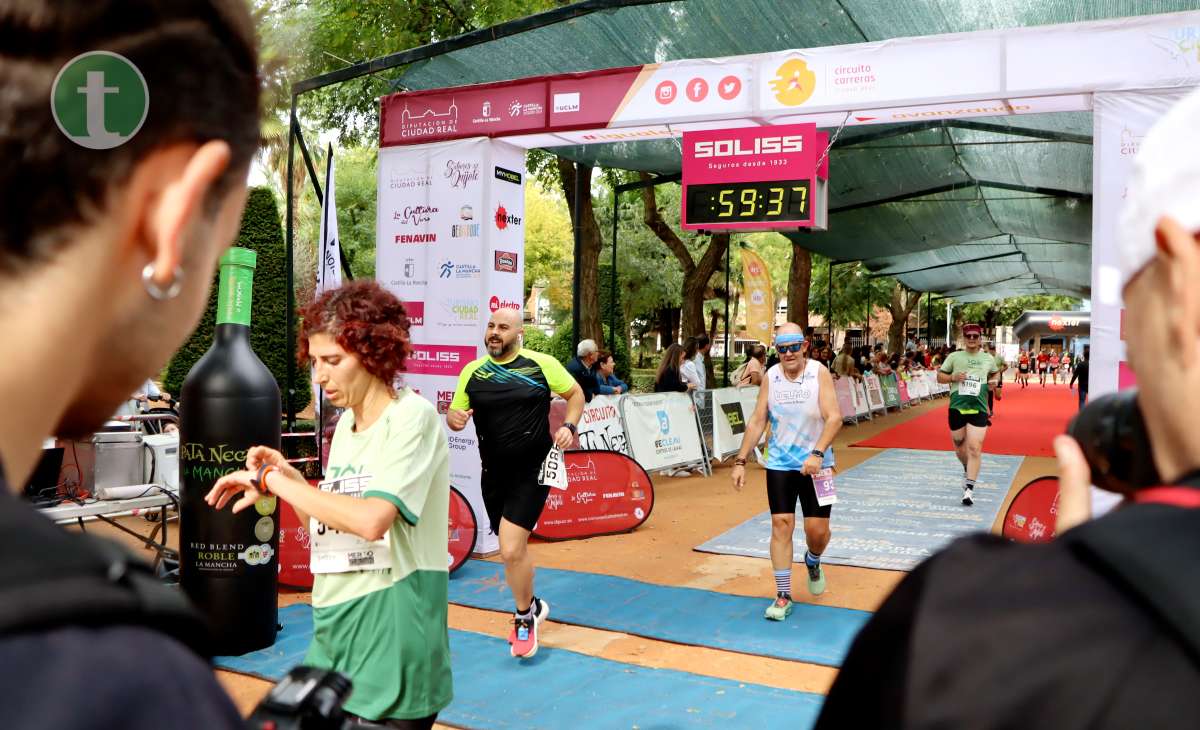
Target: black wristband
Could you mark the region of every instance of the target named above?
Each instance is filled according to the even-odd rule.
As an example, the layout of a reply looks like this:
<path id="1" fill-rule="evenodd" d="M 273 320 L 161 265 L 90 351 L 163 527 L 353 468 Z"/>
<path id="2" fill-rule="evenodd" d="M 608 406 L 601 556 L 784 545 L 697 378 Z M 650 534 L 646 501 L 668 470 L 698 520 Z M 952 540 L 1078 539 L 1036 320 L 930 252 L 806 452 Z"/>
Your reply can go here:
<path id="1" fill-rule="evenodd" d="M 824 458 L 824 451 L 819 449 L 811 449 L 810 455 L 816 456 L 820 458 Z"/>
<path id="2" fill-rule="evenodd" d="M 569 429 L 573 434 L 577 435 L 578 433 L 576 424 L 569 422 L 564 421 L 563 426 Z"/>

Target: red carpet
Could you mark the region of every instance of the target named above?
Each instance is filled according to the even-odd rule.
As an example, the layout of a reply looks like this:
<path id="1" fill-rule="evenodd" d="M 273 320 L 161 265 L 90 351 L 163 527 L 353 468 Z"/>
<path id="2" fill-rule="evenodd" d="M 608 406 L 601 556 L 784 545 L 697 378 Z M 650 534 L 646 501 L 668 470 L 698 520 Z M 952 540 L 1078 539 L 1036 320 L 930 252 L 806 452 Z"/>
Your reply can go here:
<path id="1" fill-rule="evenodd" d="M 1004 399 L 998 402 L 984 444 L 984 453 L 1053 457 L 1052 442 L 1055 435 L 1065 432 L 1065 426 L 1078 409 L 1077 393 L 1064 385 L 1040 387 L 1034 380 L 1026 390 L 1011 382 L 1004 383 Z M 859 447 L 924 449 L 929 450 L 952 450 L 947 421 L 948 398 L 941 398 L 933 411 L 882 432 L 875 437 L 852 444 Z"/>

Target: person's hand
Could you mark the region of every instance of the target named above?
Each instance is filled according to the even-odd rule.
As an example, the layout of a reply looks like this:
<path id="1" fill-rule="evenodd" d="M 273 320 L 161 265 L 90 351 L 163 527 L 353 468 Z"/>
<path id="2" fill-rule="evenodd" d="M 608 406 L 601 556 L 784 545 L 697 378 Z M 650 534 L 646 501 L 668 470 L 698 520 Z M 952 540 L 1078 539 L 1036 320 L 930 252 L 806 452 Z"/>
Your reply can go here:
<path id="1" fill-rule="evenodd" d="M 952 381 L 961 382 L 965 380 L 967 374 L 964 372 L 955 373 L 952 377 Z"/>
<path id="2" fill-rule="evenodd" d="M 619 386 L 614 386 L 614 394 L 621 394 L 624 390 Z"/>
<path id="3" fill-rule="evenodd" d="M 257 475 L 257 471 L 245 470 L 239 470 L 226 475 L 217 481 L 204 499 L 208 504 L 218 510 L 223 509 L 238 493 L 243 494 L 234 504 L 232 512 L 236 514 L 254 505 L 263 495 L 253 486 L 252 481 Z"/>
<path id="4" fill-rule="evenodd" d="M 251 448 L 247 453 L 246 465 L 248 470 L 255 472 L 264 464 L 275 466 L 284 477 L 298 481 L 305 481 L 302 473 L 289 463 L 280 451 L 263 446 L 257 446 Z"/>
<path id="5" fill-rule="evenodd" d="M 690 391 L 694 390 L 697 386 L 693 383 L 687 383 L 687 390 Z"/>
<path id="6" fill-rule="evenodd" d="M 451 408 L 447 413 L 447 423 L 452 429 L 457 431 L 464 429 L 473 414 L 473 409 L 463 411 Z"/>
<path id="7" fill-rule="evenodd" d="M 564 450 L 569 448 L 573 445 L 574 439 L 574 434 L 567 426 L 562 426 L 557 430 L 555 437 L 555 445 L 559 448 Z"/>
<path id="8" fill-rule="evenodd" d="M 1056 510 L 1056 534 L 1061 536 L 1064 532 L 1091 519 L 1090 468 L 1078 443 L 1071 437 L 1065 434 L 1055 437 L 1053 444 L 1058 461 L 1059 475 L 1059 491 Z"/>
<path id="9" fill-rule="evenodd" d="M 745 466 L 736 464 L 732 467 L 731 474 L 731 480 L 736 491 L 740 492 L 743 488 L 745 480 Z"/>
<path id="10" fill-rule="evenodd" d="M 822 457 L 810 454 L 805 460 L 802 466 L 801 473 L 807 475 L 814 475 L 822 469 L 823 463 Z"/>

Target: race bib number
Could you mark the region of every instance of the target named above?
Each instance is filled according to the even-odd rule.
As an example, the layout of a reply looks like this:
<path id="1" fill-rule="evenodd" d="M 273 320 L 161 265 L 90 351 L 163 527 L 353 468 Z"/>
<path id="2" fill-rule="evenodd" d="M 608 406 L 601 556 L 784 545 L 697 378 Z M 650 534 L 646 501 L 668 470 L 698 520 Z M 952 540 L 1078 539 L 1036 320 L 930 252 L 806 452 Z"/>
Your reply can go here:
<path id="1" fill-rule="evenodd" d="M 835 488 L 834 476 L 832 468 L 824 468 L 813 475 L 813 482 L 818 506 L 825 506 L 836 504 L 838 500 Z"/>
<path id="2" fill-rule="evenodd" d="M 966 396 L 980 396 L 982 382 L 974 376 L 968 375 L 966 379 L 959 383 L 959 394 Z"/>
<path id="3" fill-rule="evenodd" d="M 539 476 L 539 484 L 566 491 L 568 485 L 562 450 L 554 445 L 548 454 L 542 465 Z"/>
<path id="4" fill-rule="evenodd" d="M 368 541 L 356 535 L 342 532 L 328 526 L 310 516 L 311 553 L 310 558 L 310 571 L 314 574 L 324 574 L 387 569 L 392 567 L 389 530 L 380 540 Z M 372 477 L 365 475 L 357 475 L 321 482 L 317 488 L 332 494 L 340 494 L 360 499 L 369 487 Z"/>

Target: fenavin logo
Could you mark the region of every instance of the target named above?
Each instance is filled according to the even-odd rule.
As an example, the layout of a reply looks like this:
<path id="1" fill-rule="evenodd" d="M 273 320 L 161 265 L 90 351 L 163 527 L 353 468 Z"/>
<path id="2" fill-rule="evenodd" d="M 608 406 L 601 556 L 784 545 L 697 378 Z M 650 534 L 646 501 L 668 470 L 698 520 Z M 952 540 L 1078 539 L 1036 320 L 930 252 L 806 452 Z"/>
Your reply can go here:
<path id="1" fill-rule="evenodd" d="M 148 114 L 149 96 L 145 78 L 137 67 L 125 57 L 108 51 L 92 51 L 75 57 L 64 65 L 53 82 L 51 98 L 52 114 L 59 129 L 74 142 L 88 149 L 112 149 L 131 139 L 141 128 Z"/>

